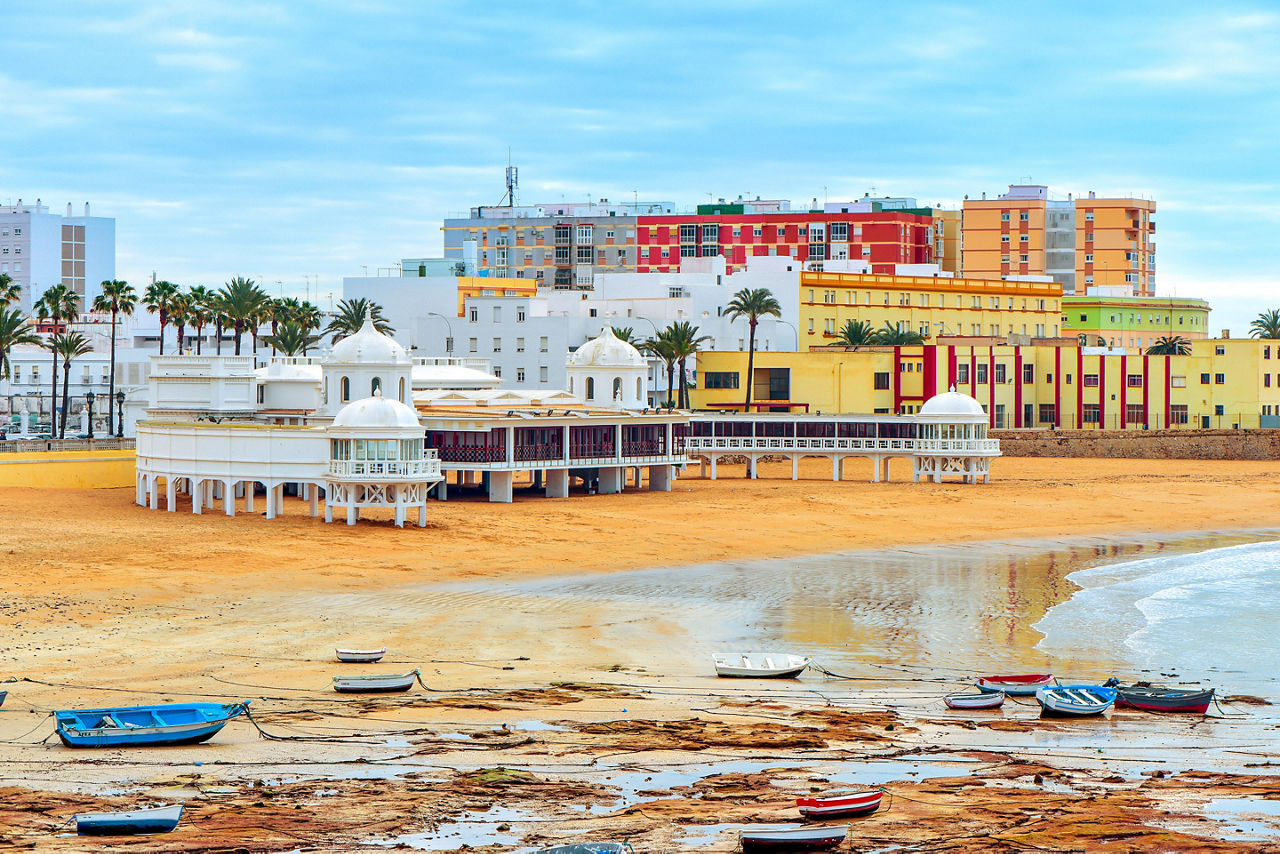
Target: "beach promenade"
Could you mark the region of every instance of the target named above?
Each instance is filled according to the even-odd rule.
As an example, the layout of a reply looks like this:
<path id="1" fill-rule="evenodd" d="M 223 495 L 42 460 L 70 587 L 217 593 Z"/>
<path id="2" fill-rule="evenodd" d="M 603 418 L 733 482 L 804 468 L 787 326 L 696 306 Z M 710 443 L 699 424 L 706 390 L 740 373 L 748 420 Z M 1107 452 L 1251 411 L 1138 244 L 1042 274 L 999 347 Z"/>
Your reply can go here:
<path id="1" fill-rule="evenodd" d="M 1280 796 L 1280 780 L 1234 747 L 1271 743 L 1272 712 L 1248 699 L 1227 707 L 1241 717 L 1204 722 L 1117 712 L 1107 721 L 1042 724 L 1026 706 L 995 713 L 947 715 L 937 698 L 966 681 L 965 665 L 1061 665 L 1038 649 L 1034 622 L 1073 594 L 1070 571 L 1194 532 L 1238 532 L 1222 542 L 1267 539 L 1249 532 L 1280 528 L 1280 485 L 1271 462 L 1002 458 L 993 462 L 990 485 L 912 484 L 907 461 L 893 461 L 890 483 L 873 484 L 852 464 L 839 484 L 816 459 L 793 483 L 790 463 L 760 465 L 761 480 L 741 479 L 742 467 L 721 466 L 718 481 L 681 478 L 670 493 L 637 492 L 551 502 L 519 493 L 511 506 L 466 499 L 431 505 L 427 529 L 395 528 L 389 512 L 358 528 L 325 526 L 288 498 L 283 517 L 155 514 L 133 504 L 133 491 L 0 489 L 0 607 L 10 629 L 0 646 L 0 678 L 15 678 L 0 716 L 0 759 L 7 769 L 0 804 L 0 840 L 49 850 L 96 850 L 74 837 L 56 837 L 53 818 L 91 809 L 183 800 L 189 817 L 174 834 L 148 841 L 147 850 L 289 849 L 370 850 L 393 840 L 417 848 L 510 851 L 567 838 L 630 839 L 639 851 L 732 850 L 731 824 L 794 821 L 794 798 L 812 791 L 886 784 L 893 806 L 854 825 L 854 842 L 959 850 L 1266 850 L 1267 840 L 1240 842 L 1200 818 L 1209 801 Z M 42 715 L 53 708 L 216 698 L 249 699 L 267 739 L 240 720 L 204 746 L 86 754 L 36 742 L 52 731 Z M 753 585 L 749 561 L 890 549 L 898 570 L 867 576 L 866 590 L 822 608 L 818 577 L 776 560 L 758 583 L 802 588 L 740 626 L 735 592 Z M 777 645 L 830 648 L 855 679 L 726 684 L 711 675 L 708 651 L 773 632 Z M 335 645 L 384 645 L 391 651 L 371 672 L 421 671 L 429 690 L 402 696 L 342 698 L 328 690 Z M 732 562 L 688 609 L 677 600 L 681 567 Z M 932 554 L 967 543 L 979 558 L 956 565 Z M 961 590 L 974 598 L 943 608 L 938 590 Z M 1090 673 L 1113 662 L 1078 661 Z"/>

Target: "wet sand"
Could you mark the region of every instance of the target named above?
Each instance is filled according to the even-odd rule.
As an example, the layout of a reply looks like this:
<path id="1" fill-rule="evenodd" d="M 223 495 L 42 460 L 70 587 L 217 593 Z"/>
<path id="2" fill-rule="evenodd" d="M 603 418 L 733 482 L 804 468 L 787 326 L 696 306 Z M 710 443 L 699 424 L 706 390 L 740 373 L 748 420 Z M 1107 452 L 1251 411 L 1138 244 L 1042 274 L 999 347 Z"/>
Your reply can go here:
<path id="1" fill-rule="evenodd" d="M 578 597 L 521 586 L 573 574 L 920 544 L 1280 527 L 1280 486 L 1269 463 L 1091 460 L 999 460 L 990 486 L 831 483 L 815 460 L 799 485 L 781 479 L 790 465 L 761 466 L 766 479 L 679 480 L 673 493 L 518 500 L 508 507 L 470 499 L 429 506 L 430 528 L 397 530 L 388 523 L 325 526 L 292 502 L 284 519 L 150 512 L 132 505 L 132 491 L 0 490 L 0 554 L 5 583 L 0 605 L 10 631 L 0 643 L 0 675 L 38 680 L 12 683 L 0 719 L 4 796 L 0 801 L 0 840 L 51 850 L 98 850 L 96 843 L 50 832 L 76 810 L 185 800 L 189 813 L 179 831 L 135 850 L 294 849 L 356 850 L 385 842 L 504 851 L 571 838 L 629 838 L 639 851 L 733 848 L 735 824 L 795 820 L 787 799 L 811 790 L 889 784 L 893 806 L 854 825 L 858 844 L 997 850 L 1257 850 L 1271 842 L 1222 839 L 1234 829 L 1200 819 L 1207 802 L 1280 798 L 1280 779 L 1265 774 L 1273 723 L 1239 705 L 1240 718 L 1200 721 L 1117 713 L 1110 721 L 1041 724 L 1030 707 L 1009 704 L 1002 713 L 947 713 L 937 698 L 965 681 L 959 670 L 869 669 L 871 662 L 845 661 L 863 679 L 736 684 L 710 677 L 702 645 L 727 638 L 647 595 Z M 249 699 L 268 740 L 242 718 L 205 745 L 142 751 L 77 751 L 34 743 L 48 734 L 47 709 L 168 701 Z M 328 690 L 333 646 L 378 644 L 392 651 L 372 672 L 420 671 L 431 690 L 384 698 L 342 698 Z M 990 589 L 1028 615 L 1070 595 L 1069 559 L 1032 584 L 999 567 L 989 573 Z M 784 642 L 806 644 L 864 630 L 891 656 L 900 626 L 874 629 L 874 593 L 865 612 L 825 624 L 820 613 Z M 995 613 L 992 639 L 1029 658 L 1036 638 L 1020 616 Z M 740 637 L 767 637 L 768 621 Z"/>

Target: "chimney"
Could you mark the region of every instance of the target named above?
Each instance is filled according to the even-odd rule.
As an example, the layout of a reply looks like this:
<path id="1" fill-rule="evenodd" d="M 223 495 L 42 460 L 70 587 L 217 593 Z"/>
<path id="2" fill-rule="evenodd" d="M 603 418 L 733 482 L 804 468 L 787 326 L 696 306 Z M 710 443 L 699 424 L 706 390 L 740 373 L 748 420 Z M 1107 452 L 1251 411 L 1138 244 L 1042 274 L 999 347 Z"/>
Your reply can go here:
<path id="1" fill-rule="evenodd" d="M 89 203 L 86 201 L 84 205 L 84 216 L 89 218 L 90 214 L 90 210 Z"/>
<path id="2" fill-rule="evenodd" d="M 72 204 L 68 202 L 66 206 L 66 217 L 70 218 L 72 215 Z"/>
<path id="3" fill-rule="evenodd" d="M 1091 199 L 1096 199 L 1096 192 L 1091 190 L 1088 194 L 1088 198 Z"/>
<path id="4" fill-rule="evenodd" d="M 40 197 L 38 197 L 37 200 L 36 204 L 36 208 L 39 209 L 42 201 Z"/>
<path id="5" fill-rule="evenodd" d="M 981 198 L 982 200 L 986 200 L 986 192 L 984 191 L 983 190 Z"/>
<path id="6" fill-rule="evenodd" d="M 1230 339 L 1230 329 L 1223 329 L 1221 333 L 1221 339 Z"/>

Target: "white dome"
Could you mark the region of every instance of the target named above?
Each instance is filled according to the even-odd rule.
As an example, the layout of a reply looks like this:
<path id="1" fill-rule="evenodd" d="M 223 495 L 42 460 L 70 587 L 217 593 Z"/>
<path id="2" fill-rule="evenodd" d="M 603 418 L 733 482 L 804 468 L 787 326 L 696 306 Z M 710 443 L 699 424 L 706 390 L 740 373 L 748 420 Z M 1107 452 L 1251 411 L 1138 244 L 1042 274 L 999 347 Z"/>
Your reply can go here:
<path id="1" fill-rule="evenodd" d="M 358 400 L 345 405 L 335 416 L 331 426 L 335 428 L 354 428 L 359 429 L 369 428 L 422 430 L 416 411 L 395 399 L 385 398 L 379 394 L 372 397 Z"/>
<path id="2" fill-rule="evenodd" d="M 647 361 L 634 346 L 616 337 L 611 327 L 605 326 L 599 337 L 580 346 L 570 357 L 567 363 L 567 367 L 638 367 L 647 368 Z"/>
<path id="3" fill-rule="evenodd" d="M 356 364 L 408 364 L 410 360 L 405 349 L 393 339 L 377 330 L 370 319 L 366 317 L 364 324 L 356 333 L 343 339 L 333 346 L 327 361 L 331 363 Z"/>
<path id="4" fill-rule="evenodd" d="M 917 414 L 921 416 L 961 416 L 970 417 L 975 416 L 985 419 L 987 416 L 980 403 L 971 396 L 953 391 L 949 391 L 936 395 L 925 402 Z"/>

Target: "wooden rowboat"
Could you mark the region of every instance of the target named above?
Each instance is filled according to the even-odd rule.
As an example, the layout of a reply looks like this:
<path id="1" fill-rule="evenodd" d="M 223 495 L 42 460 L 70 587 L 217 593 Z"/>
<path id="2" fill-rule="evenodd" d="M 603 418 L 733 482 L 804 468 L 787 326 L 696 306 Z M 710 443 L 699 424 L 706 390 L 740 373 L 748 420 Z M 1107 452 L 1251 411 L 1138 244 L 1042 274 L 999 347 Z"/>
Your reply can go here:
<path id="1" fill-rule="evenodd" d="M 1050 674 L 1024 674 L 1022 675 L 1003 675 L 980 677 L 976 683 L 976 687 L 981 691 L 990 693 L 1001 692 L 1009 696 L 1033 696 L 1039 688 L 1054 684 L 1054 677 Z"/>
<path id="2" fill-rule="evenodd" d="M 810 658 L 787 653 L 771 652 L 746 652 L 744 653 L 714 653 L 713 660 L 717 675 L 721 677 L 756 678 L 795 678 L 811 664 Z"/>
<path id="3" fill-rule="evenodd" d="M 833 797 L 809 798 L 797 798 L 797 805 L 801 814 L 808 819 L 826 819 L 864 816 L 875 812 L 881 804 L 884 792 L 878 790 L 852 795 Z"/>
<path id="4" fill-rule="evenodd" d="M 1043 687 L 1037 690 L 1035 696 L 1041 707 L 1042 717 L 1074 717 L 1099 715 L 1110 709 L 1115 701 L 1117 693 L 1113 688 L 1092 685 L 1075 685 L 1069 686 Z"/>
<path id="5" fill-rule="evenodd" d="M 944 697 L 944 702 L 949 709 L 989 709 L 1001 707 L 1007 695 L 1002 691 L 987 692 L 970 693 L 960 692 L 949 694 Z"/>
<path id="6" fill-rule="evenodd" d="M 343 693 L 387 693 L 404 692 L 410 690 L 418 678 L 420 672 L 416 669 L 405 674 L 384 675 L 340 676 L 333 677 L 333 687 L 335 691 Z"/>
<path id="7" fill-rule="evenodd" d="M 200 743 L 206 741 L 222 729 L 229 720 L 247 711 L 248 702 L 233 704 L 196 703 L 54 711 L 56 731 L 65 746 L 78 748 L 87 747 L 149 746 Z"/>
<path id="8" fill-rule="evenodd" d="M 336 648 L 336 655 L 339 661 L 351 663 L 373 663 L 378 661 L 386 654 L 386 647 L 377 649 L 366 649 Z"/>
<path id="9" fill-rule="evenodd" d="M 635 854 L 629 843 L 603 842 L 585 842 L 540 849 L 534 854 Z"/>
<path id="10" fill-rule="evenodd" d="M 1134 685 L 1132 686 L 1115 686 L 1117 694 L 1115 705 L 1155 712 L 1205 714 L 1215 698 L 1215 689 L 1183 689 Z"/>
<path id="11" fill-rule="evenodd" d="M 848 825 L 835 826 L 807 827 L 767 827 L 745 828 L 740 831 L 740 840 L 744 854 L 755 851 L 814 850 L 835 848 L 847 837 Z"/>
<path id="12" fill-rule="evenodd" d="M 180 805 L 120 812 L 84 813 L 75 816 L 78 835 L 122 835 L 164 833 L 174 830 L 180 820 L 184 808 Z"/>

